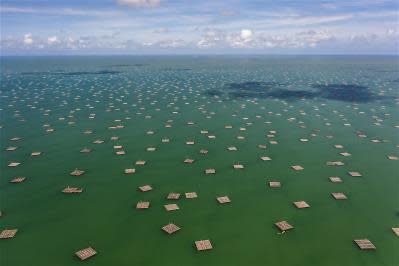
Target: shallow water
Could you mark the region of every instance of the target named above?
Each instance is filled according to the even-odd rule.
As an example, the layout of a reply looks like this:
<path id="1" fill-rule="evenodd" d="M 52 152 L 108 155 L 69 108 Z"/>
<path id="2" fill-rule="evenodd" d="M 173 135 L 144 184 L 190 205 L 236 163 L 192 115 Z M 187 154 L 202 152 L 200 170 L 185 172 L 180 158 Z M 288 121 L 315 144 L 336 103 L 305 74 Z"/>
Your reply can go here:
<path id="1" fill-rule="evenodd" d="M 1 129 L 0 230 L 18 228 L 16 238 L 0 240 L 0 264 L 13 266 L 78 265 L 82 264 L 73 252 L 91 245 L 99 253 L 83 263 L 87 265 L 330 265 L 389 266 L 399 264 L 399 239 L 390 228 L 399 227 L 398 188 L 398 160 L 388 160 L 387 155 L 398 156 L 398 58 L 386 56 L 275 56 L 271 57 L 239 56 L 115 57 L 3 57 L 1 67 Z M 352 241 L 367 238 L 378 248 L 374 251 L 362 251 Z M 194 240 L 211 239 L 213 250 L 196 252 Z M 281 235 L 274 223 L 282 220 L 288 221 L 295 228 Z M 171 236 L 160 229 L 171 221 L 182 229 Z M 60 192 L 67 186 L 83 187 L 83 194 L 69 195 Z M 150 209 L 140 211 L 134 207 L 139 200 L 150 201 Z M 333 200 L 331 192 L 344 192 L 349 199 L 341 201 Z M 298 210 L 292 202 L 305 200 L 312 207 Z M 163 204 L 177 203 L 181 210 L 166 212 Z M 216 197 L 228 195 L 232 203 L 222 205 L 217 203 Z M 183 193 L 176 202 L 165 199 L 169 192 Z M 184 199 L 184 192 L 197 191 L 198 199 Z M 8 182 L 19 175 L 27 178 L 24 183 L 14 184 Z M 85 174 L 78 177 L 68 175 L 76 168 L 86 170 Z M 117 156 L 113 145 L 122 145 L 126 155 Z M 327 161 L 341 161 L 346 164 L 340 167 L 326 166 Z M 138 187 L 149 183 L 154 190 L 140 193 Z M 269 188 L 268 181 L 281 181 L 282 188 Z M 340 176 L 344 183 L 330 183 L 329 176 Z M 216 175 L 204 175 L 206 168 L 216 168 Z M 124 168 L 136 168 L 136 174 L 125 175 Z M 363 177 L 350 177 L 347 171 L 359 171 Z M 291 165 L 303 165 L 304 171 L 292 171 Z M 134 166 L 136 160 L 146 160 L 146 166 Z M 17 168 L 6 167 L 9 162 L 21 162 Z M 235 163 L 243 164 L 245 168 L 240 170 L 232 169 Z M 183 164 L 185 158 L 195 159 L 194 164 Z M 16 151 L 4 151 L 8 146 L 18 146 Z M 259 156 L 270 156 L 272 161 L 261 161 Z M 104 144 L 92 144 L 95 139 L 104 139 Z M 42 151 L 41 156 L 31 157 L 33 151 Z M 92 149 L 91 153 L 79 153 L 85 147 Z M 238 151 L 227 151 L 228 146 L 236 146 Z M 208 149 L 208 155 L 200 154 L 200 149 Z M 344 149 L 335 149 L 334 144 L 342 144 Z M 344 157 L 339 152 L 349 152 L 352 156 Z M 155 152 L 145 151 L 149 147 L 157 147 Z M 162 138 L 170 138 L 170 143 L 161 142 Z M 108 129 L 119 124 L 125 128 Z M 119 141 L 109 140 L 113 136 L 119 136 Z M 21 137 L 20 141 L 10 141 L 14 137 Z M 208 130 L 209 134 L 201 134 L 200 130 Z M 83 134 L 87 130 L 92 130 L 93 134 Z M 194 139 L 195 145 L 185 144 Z M 266 149 L 258 148 L 262 144 L 267 145 Z M 274 139 L 278 144 L 269 144 Z"/>

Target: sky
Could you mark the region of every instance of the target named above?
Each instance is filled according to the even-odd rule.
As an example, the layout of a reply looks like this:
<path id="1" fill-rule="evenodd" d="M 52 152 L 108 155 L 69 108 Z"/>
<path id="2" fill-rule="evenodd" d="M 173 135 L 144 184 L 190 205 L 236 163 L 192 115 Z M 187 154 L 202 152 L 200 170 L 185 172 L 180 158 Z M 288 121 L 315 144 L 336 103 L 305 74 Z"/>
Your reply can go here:
<path id="1" fill-rule="evenodd" d="M 0 10 L 1 28 L 0 49 L 2 55 L 123 54 L 316 54 L 399 54 L 399 13 L 397 0 L 272 0 L 129 0 L 1 0 Z"/>

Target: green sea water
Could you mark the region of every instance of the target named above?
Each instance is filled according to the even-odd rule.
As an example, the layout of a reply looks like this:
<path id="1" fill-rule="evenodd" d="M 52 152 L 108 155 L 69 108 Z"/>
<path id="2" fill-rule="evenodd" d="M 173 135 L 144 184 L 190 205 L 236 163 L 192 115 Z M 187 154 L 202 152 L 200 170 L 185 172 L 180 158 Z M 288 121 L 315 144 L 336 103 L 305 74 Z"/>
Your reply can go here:
<path id="1" fill-rule="evenodd" d="M 131 265 L 211 265 L 334 266 L 338 265 L 363 266 L 393 266 L 399 264 L 399 238 L 391 229 L 399 226 L 399 166 L 397 160 L 390 160 L 387 156 L 399 156 L 398 57 L 379 56 L 222 56 L 94 57 L 1 57 L 1 129 L 0 229 L 19 229 L 13 239 L 0 239 L 0 265 L 8 266 Z M 83 262 L 75 256 L 75 251 L 92 246 L 99 254 Z M 360 250 L 352 240 L 368 238 L 378 249 L 371 251 Z M 198 252 L 193 241 L 210 239 L 213 250 Z M 284 220 L 295 227 L 281 235 L 274 223 Z M 182 229 L 169 236 L 160 228 L 172 222 Z M 83 193 L 71 195 L 60 192 L 67 186 L 84 188 Z M 312 207 L 298 210 L 292 202 L 305 200 Z M 146 210 L 135 209 L 138 201 L 150 201 L 150 208 Z M 349 199 L 339 201 L 330 196 L 334 192 L 343 192 Z M 179 201 L 165 199 L 169 192 L 182 193 Z M 227 195 L 232 201 L 228 204 L 218 204 L 216 197 Z M 167 212 L 164 204 L 177 203 L 180 210 Z M 122 145 L 126 155 L 116 155 L 113 145 Z M 148 184 L 154 188 L 151 192 L 140 192 L 137 187 Z M 68 174 L 76 168 L 84 170 L 85 174 L 79 177 Z M 8 181 L 21 176 L 26 177 L 25 183 L 13 184 Z M 185 199 L 184 192 L 197 192 L 198 199 Z M 326 166 L 327 161 L 343 161 L 345 166 Z M 281 188 L 269 188 L 268 181 L 281 181 Z M 330 183 L 330 176 L 339 176 L 344 183 Z M 136 174 L 124 175 L 125 168 L 136 168 Z M 216 168 L 216 174 L 207 176 L 204 172 L 208 168 Z M 347 171 L 359 171 L 363 177 L 351 177 Z M 305 170 L 293 171 L 291 165 L 301 165 Z M 195 159 L 194 164 L 183 164 L 185 158 Z M 136 160 L 146 160 L 144 167 L 135 165 Z M 235 163 L 244 164 L 244 169 L 233 169 Z M 21 162 L 17 167 L 8 167 L 9 162 Z M 92 149 L 91 153 L 79 153 L 85 147 Z M 270 156 L 271 161 L 261 161 L 260 156 Z M 103 144 L 92 144 L 95 139 L 105 140 Z M 17 146 L 16 151 L 5 151 L 9 146 Z M 33 151 L 43 152 L 40 156 L 30 156 Z M 157 147 L 155 152 L 146 151 L 147 147 Z M 238 151 L 227 151 L 229 146 L 235 146 Z M 339 152 L 349 152 L 351 156 L 341 156 Z M 118 129 L 108 128 L 117 125 L 125 126 Z M 200 154 L 201 149 L 209 150 L 207 154 Z M 338 144 L 343 145 L 343 149 L 334 148 Z M 90 129 L 93 134 L 83 134 Z M 195 145 L 185 145 L 192 140 Z M 20 136 L 18 141 L 9 140 Z"/>

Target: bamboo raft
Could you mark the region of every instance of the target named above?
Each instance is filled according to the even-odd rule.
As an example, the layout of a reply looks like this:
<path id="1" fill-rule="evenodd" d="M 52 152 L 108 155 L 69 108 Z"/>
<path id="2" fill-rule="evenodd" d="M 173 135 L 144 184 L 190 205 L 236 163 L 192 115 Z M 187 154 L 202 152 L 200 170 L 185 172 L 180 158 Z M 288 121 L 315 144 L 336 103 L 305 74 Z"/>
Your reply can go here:
<path id="1" fill-rule="evenodd" d="M 164 206 L 167 211 L 172 211 L 179 210 L 179 208 L 177 204 L 168 204 L 164 205 Z"/>
<path id="2" fill-rule="evenodd" d="M 7 229 L 2 231 L 1 231 L 0 235 L 0 239 L 7 239 L 15 237 L 17 232 L 18 232 L 18 229 Z"/>
<path id="3" fill-rule="evenodd" d="M 230 203 L 231 201 L 228 196 L 220 196 L 222 197 L 217 197 L 217 201 L 221 204 Z"/>
<path id="4" fill-rule="evenodd" d="M 199 251 L 210 250 L 213 248 L 211 243 L 210 240 L 198 240 L 200 241 L 195 241 L 195 245 L 197 250 Z"/>
<path id="5" fill-rule="evenodd" d="M 295 228 L 286 221 L 279 221 L 281 222 L 276 222 L 275 224 L 280 230 L 280 231 L 284 232 L 288 230 Z"/>
<path id="6" fill-rule="evenodd" d="M 176 225 L 172 223 L 171 223 L 169 224 L 168 224 L 162 227 L 162 230 L 169 234 L 172 234 L 176 232 L 181 229 L 181 228 Z"/>
<path id="7" fill-rule="evenodd" d="M 76 252 L 75 251 L 75 255 L 81 259 L 82 261 L 87 259 L 97 254 L 97 253 L 92 247 L 88 247 L 88 248 L 83 249 Z"/>
<path id="8" fill-rule="evenodd" d="M 73 187 L 69 187 L 69 186 L 65 188 L 61 191 L 64 193 L 70 194 L 77 193 L 81 193 L 83 192 L 83 188 Z"/>
<path id="9" fill-rule="evenodd" d="M 357 239 L 359 240 L 354 240 L 354 241 L 358 246 L 360 249 L 365 250 L 375 250 L 376 248 L 375 246 L 370 240 L 366 239 Z"/>

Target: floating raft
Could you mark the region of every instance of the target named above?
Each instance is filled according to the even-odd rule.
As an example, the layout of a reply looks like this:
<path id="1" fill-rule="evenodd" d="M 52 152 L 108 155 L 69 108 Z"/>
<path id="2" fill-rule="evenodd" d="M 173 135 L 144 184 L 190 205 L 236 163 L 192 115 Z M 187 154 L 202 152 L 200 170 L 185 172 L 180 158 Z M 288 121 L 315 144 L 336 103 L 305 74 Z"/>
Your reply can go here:
<path id="1" fill-rule="evenodd" d="M 375 246 L 370 240 L 366 239 L 360 239 L 358 240 L 354 240 L 354 241 L 358 246 L 360 249 L 365 250 L 375 250 L 376 248 Z"/>
<path id="2" fill-rule="evenodd" d="M 188 200 L 189 199 L 197 198 L 198 197 L 196 192 L 187 192 L 186 194 L 185 192 L 185 196 Z"/>
<path id="3" fill-rule="evenodd" d="M 20 165 L 20 162 L 12 162 L 8 164 L 8 167 L 16 167 Z"/>
<path id="4" fill-rule="evenodd" d="M 79 193 L 83 192 L 83 189 L 82 188 L 74 187 L 69 187 L 69 186 L 65 188 L 61 191 L 64 193 L 70 194 L 75 193 Z"/>
<path id="5" fill-rule="evenodd" d="M 329 177 L 330 181 L 333 183 L 342 183 L 343 182 L 341 178 L 339 177 Z"/>
<path id="6" fill-rule="evenodd" d="M 358 172 L 354 172 L 352 171 L 347 173 L 349 174 L 349 175 L 353 177 L 360 177 L 363 175 Z"/>
<path id="7" fill-rule="evenodd" d="M 81 259 L 81 260 L 85 260 L 97 254 L 97 253 L 92 247 L 88 247 L 88 248 L 83 249 L 76 252 L 75 251 L 75 255 Z"/>
<path id="8" fill-rule="evenodd" d="M 1 231 L 0 235 L 0 239 L 7 239 L 15 237 L 16 233 L 17 233 L 18 229 L 7 229 L 2 231 Z"/>
<path id="9" fill-rule="evenodd" d="M 186 158 L 184 161 L 184 163 L 190 164 L 194 163 L 194 159 L 192 159 Z"/>
<path id="10" fill-rule="evenodd" d="M 177 204 L 168 204 L 164 205 L 164 206 L 167 211 L 172 211 L 179 210 L 179 208 Z"/>
<path id="11" fill-rule="evenodd" d="M 220 196 L 222 197 L 217 197 L 217 201 L 221 204 L 230 203 L 231 201 L 228 196 Z"/>
<path id="12" fill-rule="evenodd" d="M 285 231 L 295 228 L 286 221 L 281 221 L 274 224 L 281 230 L 279 231 Z"/>
<path id="13" fill-rule="evenodd" d="M 281 183 L 278 181 L 270 181 L 269 184 L 270 187 L 273 188 L 277 188 L 281 187 Z"/>
<path id="14" fill-rule="evenodd" d="M 298 165 L 293 165 L 295 166 L 291 166 L 292 169 L 296 171 L 300 171 L 304 169 L 302 166 Z"/>
<path id="15" fill-rule="evenodd" d="M 329 161 L 325 164 L 328 166 L 343 166 L 344 164 L 343 162 L 339 161 Z"/>
<path id="16" fill-rule="evenodd" d="M 90 153 L 91 151 L 91 149 L 86 148 L 82 148 L 84 149 L 80 150 L 80 153 Z"/>
<path id="17" fill-rule="evenodd" d="M 137 171 L 133 168 L 127 168 L 129 169 L 125 169 L 124 172 L 126 174 L 132 174 L 136 172 Z"/>
<path id="18" fill-rule="evenodd" d="M 77 169 L 76 169 L 70 173 L 70 175 L 75 176 L 80 176 L 84 174 L 85 172 L 85 171 Z"/>
<path id="19" fill-rule="evenodd" d="M 307 202 L 303 201 L 296 201 L 298 202 L 293 202 L 293 203 L 296 207 L 300 209 L 305 208 L 309 208 L 310 206 Z"/>
<path id="20" fill-rule="evenodd" d="M 143 185 L 145 186 L 140 186 L 139 189 L 140 190 L 143 192 L 151 191 L 153 188 L 149 185 Z"/>
<path id="21" fill-rule="evenodd" d="M 337 200 L 346 200 L 347 198 L 345 194 L 340 192 L 336 192 L 338 193 L 331 193 L 332 196 Z"/>
<path id="22" fill-rule="evenodd" d="M 180 193 L 172 193 L 174 192 L 168 194 L 167 199 L 178 200 L 180 196 Z"/>
<path id="23" fill-rule="evenodd" d="M 21 183 L 25 181 L 27 179 L 24 177 L 18 177 L 13 179 L 9 182 L 12 183 Z"/>
<path id="24" fill-rule="evenodd" d="M 206 169 L 205 172 L 205 174 L 215 174 L 216 172 L 216 170 L 214 169 Z"/>
<path id="25" fill-rule="evenodd" d="M 181 228 L 176 225 L 172 223 L 168 224 L 162 227 L 162 230 L 168 233 L 168 234 L 172 234 L 176 232 L 181 229 Z"/>
<path id="26" fill-rule="evenodd" d="M 198 240 L 200 241 L 195 241 L 195 245 L 198 251 L 211 250 L 213 248 L 211 243 L 210 240 Z"/>
<path id="27" fill-rule="evenodd" d="M 244 165 L 240 164 L 234 164 L 233 167 L 235 169 L 244 169 Z"/>
<path id="28" fill-rule="evenodd" d="M 266 156 L 263 156 L 259 158 L 263 161 L 271 161 L 272 159 L 271 158 Z"/>
<path id="29" fill-rule="evenodd" d="M 150 206 L 150 202 L 143 202 L 141 201 L 136 204 L 136 209 L 148 209 Z"/>

